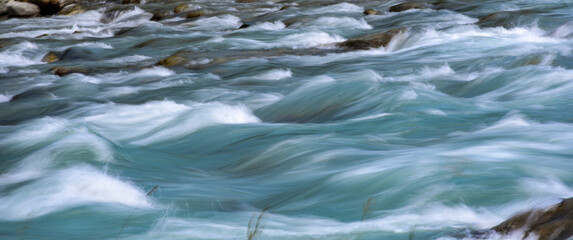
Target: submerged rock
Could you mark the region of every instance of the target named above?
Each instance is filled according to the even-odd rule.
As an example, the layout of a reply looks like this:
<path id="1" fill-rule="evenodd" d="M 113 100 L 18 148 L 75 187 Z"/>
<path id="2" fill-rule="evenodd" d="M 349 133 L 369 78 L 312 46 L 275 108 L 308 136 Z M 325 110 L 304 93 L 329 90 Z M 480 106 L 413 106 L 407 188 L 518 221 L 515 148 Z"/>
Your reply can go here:
<path id="1" fill-rule="evenodd" d="M 506 235 L 518 230 L 523 230 L 525 234 L 524 238 L 527 238 L 529 235 L 534 234 L 538 236 L 540 240 L 565 240 L 573 236 L 573 198 L 569 198 L 564 200 L 560 203 L 548 209 L 537 209 L 528 211 L 517 215 L 492 228 L 497 233 Z"/>
<path id="2" fill-rule="evenodd" d="M 381 33 L 370 35 L 363 37 L 352 39 L 337 44 L 338 47 L 340 47 L 352 50 L 367 50 L 373 48 L 378 48 L 387 46 L 394 37 L 405 32 L 406 32 L 407 28 L 397 28 Z"/>
<path id="3" fill-rule="evenodd" d="M 391 6 L 389 9 L 389 12 L 400 12 L 412 9 L 423 9 L 432 8 L 432 5 L 422 2 L 411 2 L 409 3 L 403 3 Z"/>
<path id="4" fill-rule="evenodd" d="M 45 55 L 42 59 L 41 61 L 43 62 L 50 63 L 54 62 L 59 60 L 60 57 L 58 53 L 51 51 Z"/>
<path id="5" fill-rule="evenodd" d="M 205 15 L 205 12 L 201 11 L 191 11 L 186 14 L 186 18 L 189 19 L 195 18 Z"/>
<path id="6" fill-rule="evenodd" d="M 51 69 L 51 71 L 55 74 L 59 76 L 64 76 L 75 73 L 81 73 L 83 74 L 89 72 L 86 69 L 77 67 L 56 67 Z"/>
<path id="7" fill-rule="evenodd" d="M 176 14 L 181 13 L 187 11 L 191 10 L 190 9 L 189 5 L 187 4 L 180 4 L 176 6 L 173 11 Z"/>
<path id="8" fill-rule="evenodd" d="M 163 59 L 157 62 L 155 65 L 166 67 L 170 67 L 184 65 L 188 63 L 189 61 L 188 59 L 182 56 L 179 56 L 177 52 L 176 54 L 173 55 Z"/>
<path id="9" fill-rule="evenodd" d="M 135 10 L 135 6 L 131 5 L 132 6 L 119 6 L 113 7 L 105 11 L 102 15 L 99 21 L 106 24 L 110 23 L 122 15 L 129 11 Z"/>

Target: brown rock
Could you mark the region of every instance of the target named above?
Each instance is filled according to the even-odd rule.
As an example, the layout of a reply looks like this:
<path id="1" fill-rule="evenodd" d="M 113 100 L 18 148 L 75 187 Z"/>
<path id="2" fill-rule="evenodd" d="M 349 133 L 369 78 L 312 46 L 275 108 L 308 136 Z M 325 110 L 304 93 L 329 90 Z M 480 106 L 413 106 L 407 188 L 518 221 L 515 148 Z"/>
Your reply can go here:
<path id="1" fill-rule="evenodd" d="M 86 73 L 88 72 L 86 69 L 74 67 L 56 67 L 51 69 L 54 73 L 55 74 L 61 77 L 61 76 L 65 76 L 74 73 Z"/>
<path id="2" fill-rule="evenodd" d="M 187 4 L 180 4 L 176 6 L 173 11 L 176 14 L 181 13 L 187 11 L 191 10 L 190 9 L 189 5 Z"/>
<path id="3" fill-rule="evenodd" d="M 151 19 L 149 20 L 156 21 L 160 21 L 168 17 L 171 14 L 168 12 L 156 12 L 158 13 L 153 13 L 153 15 Z"/>
<path id="4" fill-rule="evenodd" d="M 390 12 L 400 12 L 412 9 L 424 9 L 432 7 L 428 4 L 423 2 L 411 2 L 409 3 L 403 3 L 391 6 L 389 9 Z"/>
<path id="5" fill-rule="evenodd" d="M 560 203 L 546 210 L 540 209 L 531 210 L 517 215 L 492 228 L 492 230 L 505 235 L 517 230 L 524 230 L 526 234 L 525 234 L 524 238 L 526 238 L 533 233 L 539 237 L 539 240 L 565 240 L 573 236 L 573 198 L 569 198 L 564 200 Z"/>
<path id="6" fill-rule="evenodd" d="M 182 65 L 188 63 L 188 59 L 184 57 L 179 56 L 176 54 L 161 60 L 154 65 L 156 65 L 166 67 L 170 67 Z"/>
<path id="7" fill-rule="evenodd" d="M 206 14 L 202 11 L 192 11 L 187 13 L 186 18 L 189 19 L 196 18 L 204 15 Z"/>
<path id="8" fill-rule="evenodd" d="M 363 13 L 366 15 L 377 15 L 381 12 L 371 9 L 366 9 Z"/>
<path id="9" fill-rule="evenodd" d="M 403 33 L 408 29 L 404 28 L 396 28 L 398 29 L 393 29 L 386 32 L 370 35 L 363 37 L 348 40 L 337 44 L 338 47 L 340 47 L 352 50 L 366 50 L 372 48 L 378 48 L 387 46 L 394 37 L 399 34 Z"/>
<path id="10" fill-rule="evenodd" d="M 70 4 L 61 9 L 58 13 L 58 15 L 74 15 L 79 14 L 85 12 L 85 10 L 81 5 L 77 4 Z"/>
<path id="11" fill-rule="evenodd" d="M 41 61 L 43 62 L 50 63 L 54 62 L 59 60 L 59 54 L 58 54 L 55 52 L 50 51 L 50 52 L 45 55 L 42 59 Z"/>

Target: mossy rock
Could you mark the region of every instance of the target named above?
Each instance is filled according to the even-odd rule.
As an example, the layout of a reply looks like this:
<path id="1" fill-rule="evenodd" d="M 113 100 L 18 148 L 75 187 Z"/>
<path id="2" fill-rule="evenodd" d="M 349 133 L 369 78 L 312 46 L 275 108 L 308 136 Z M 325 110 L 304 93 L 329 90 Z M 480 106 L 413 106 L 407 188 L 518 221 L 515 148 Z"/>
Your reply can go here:
<path id="1" fill-rule="evenodd" d="M 50 51 L 43 57 L 41 61 L 47 63 L 51 63 L 59 60 L 60 59 L 60 55 L 58 53 L 51 51 Z"/>
<path id="2" fill-rule="evenodd" d="M 187 58 L 180 56 L 176 55 L 172 55 L 157 62 L 155 65 L 159 66 L 168 67 L 178 66 L 186 64 L 189 62 Z"/>

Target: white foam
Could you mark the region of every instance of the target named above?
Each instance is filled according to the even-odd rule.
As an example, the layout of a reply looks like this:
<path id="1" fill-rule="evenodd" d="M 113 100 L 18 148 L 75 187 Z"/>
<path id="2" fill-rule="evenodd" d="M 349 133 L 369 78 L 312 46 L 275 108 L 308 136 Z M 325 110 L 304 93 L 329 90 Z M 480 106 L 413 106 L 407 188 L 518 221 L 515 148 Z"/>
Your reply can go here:
<path id="1" fill-rule="evenodd" d="M 362 13 L 364 10 L 364 8 L 350 3 L 343 2 L 338 4 L 322 7 L 311 11 L 311 14 L 323 14 L 328 12 L 339 13 Z"/>
<path id="2" fill-rule="evenodd" d="M 17 66 L 24 66 L 36 64 L 40 64 L 42 62 L 33 60 L 34 53 L 38 48 L 37 44 L 27 41 L 25 41 L 10 47 L 2 52 L 0 52 L 0 67 Z"/>
<path id="3" fill-rule="evenodd" d="M 37 180 L 5 195 L 0 198 L 0 218 L 6 220 L 21 220 L 39 217 L 54 212 L 60 211 L 78 206 L 96 204 L 118 204 L 131 207 L 146 208 L 152 207 L 152 201 L 147 198 L 146 194 L 131 183 L 125 182 L 100 172 L 92 167 L 84 166 L 79 166 L 58 171 Z"/>
<path id="4" fill-rule="evenodd" d="M 552 32 L 550 34 L 551 37 L 562 38 L 568 38 L 573 37 L 573 20 L 562 25 L 557 28 Z"/>
<path id="5" fill-rule="evenodd" d="M 204 18 L 199 19 L 190 23 L 182 24 L 182 26 L 190 26 L 194 29 L 201 30 L 220 30 L 218 31 L 237 29 L 242 25 L 240 18 L 232 15 L 226 15 Z"/>
<path id="6" fill-rule="evenodd" d="M 311 32 L 308 32 L 296 34 L 289 35 L 283 38 L 278 41 L 277 45 L 282 46 L 296 48 L 308 48 L 328 44 L 345 41 L 346 39 L 338 35 L 325 33 L 320 31 L 315 31 Z"/>
<path id="7" fill-rule="evenodd" d="M 9 102 L 11 100 L 12 96 L 8 95 L 0 94 L 0 103 Z"/>
<path id="8" fill-rule="evenodd" d="M 375 219 L 353 222 L 342 222 L 334 219 L 311 216 L 287 216 L 266 212 L 262 217 L 259 237 L 271 239 L 294 238 L 330 239 L 334 236 L 341 238 L 353 238 L 364 233 L 405 233 L 415 230 L 440 230 L 447 226 L 454 228 L 471 227 L 478 229 L 486 229 L 504 220 L 486 210 L 478 209 L 472 209 L 463 205 L 454 206 L 432 205 L 416 209 L 400 209 L 394 212 L 403 212 Z M 186 238 L 222 238 L 231 237 L 243 234 L 249 230 L 244 222 L 248 222 L 252 216 L 258 216 L 260 212 L 250 213 L 227 213 L 225 220 L 216 221 L 210 220 L 193 219 L 193 223 L 187 220 L 172 218 L 165 218 L 144 236 L 154 238 Z M 188 228 L 192 223 L 195 228 Z"/>
<path id="9" fill-rule="evenodd" d="M 550 197 L 557 198 L 568 198 L 573 196 L 573 188 L 571 188 L 564 183 L 558 179 L 554 179 L 550 178 L 551 179 L 525 179 L 520 181 L 521 189 L 536 197 L 541 197 L 546 198 Z"/>
<path id="10" fill-rule="evenodd" d="M 131 64 L 140 62 L 152 59 L 151 57 L 142 55 L 132 55 L 130 56 L 126 56 L 112 59 L 104 61 L 103 62 L 111 64 Z"/>
<path id="11" fill-rule="evenodd" d="M 454 70 L 447 63 L 437 68 L 431 68 L 427 66 L 421 69 L 420 74 L 421 75 L 427 78 L 432 78 L 446 76 L 452 75 L 456 74 Z"/>
<path id="12" fill-rule="evenodd" d="M 285 25 L 282 21 L 277 21 L 273 22 L 265 22 L 257 24 L 246 29 L 245 30 L 257 30 L 276 31 L 285 29 L 286 26 Z"/>
<path id="13" fill-rule="evenodd" d="M 400 100 L 415 100 L 418 96 L 415 91 L 411 90 L 407 90 L 403 92 L 402 92 L 399 97 Z"/>
<path id="14" fill-rule="evenodd" d="M 193 132 L 201 128 L 217 124 L 230 124 L 253 123 L 261 122 L 258 118 L 253 115 L 249 109 L 243 106 L 231 106 L 218 103 L 195 103 L 188 105 L 180 104 L 170 101 L 155 101 L 140 105 L 120 105 L 112 107 L 112 110 L 106 113 L 88 117 L 85 120 L 99 133 L 107 138 L 116 141 L 127 141 L 139 145 L 146 145 L 158 141 L 180 137 Z"/>
<path id="15" fill-rule="evenodd" d="M 325 26 L 330 27 L 346 29 L 358 29 L 367 30 L 372 29 L 372 26 L 367 23 L 363 18 L 357 19 L 349 17 L 320 17 L 312 22 L 312 25 L 315 25 L 321 27 Z"/>
<path id="16" fill-rule="evenodd" d="M 14 133 L 4 138 L 0 139 L 0 146 L 5 147 L 14 148 L 22 150 L 33 146 L 49 139 L 57 134 L 61 133 L 65 129 L 69 126 L 68 120 L 46 117 L 41 119 L 32 121 L 22 124 L 22 128 Z"/>
<path id="17" fill-rule="evenodd" d="M 280 80 L 292 77 L 292 71 L 289 69 L 276 69 L 254 76 L 254 78 L 262 80 Z"/>

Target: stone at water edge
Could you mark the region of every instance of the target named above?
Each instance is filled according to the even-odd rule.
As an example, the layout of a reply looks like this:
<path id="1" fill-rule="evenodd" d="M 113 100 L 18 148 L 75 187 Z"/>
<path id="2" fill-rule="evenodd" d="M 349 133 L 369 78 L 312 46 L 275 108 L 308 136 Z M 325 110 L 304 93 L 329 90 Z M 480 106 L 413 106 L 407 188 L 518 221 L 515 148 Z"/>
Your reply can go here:
<path id="1" fill-rule="evenodd" d="M 407 28 L 396 28 L 398 29 L 393 29 L 382 33 L 378 33 L 362 37 L 352 39 L 336 44 L 339 47 L 345 48 L 351 50 L 367 50 L 372 48 L 376 48 L 385 47 L 389 44 L 394 37 L 407 31 Z"/>
<path id="2" fill-rule="evenodd" d="M 74 15 L 79 14 L 85 12 L 85 10 L 81 5 L 77 4 L 71 4 L 69 5 L 68 5 L 63 8 L 58 13 L 58 15 Z"/>
<path id="3" fill-rule="evenodd" d="M 10 17 L 26 18 L 31 17 L 36 17 L 40 16 L 40 9 L 37 5 L 30 3 L 13 1 L 9 1 L 6 5 L 6 14 Z"/>
<path id="4" fill-rule="evenodd" d="M 186 18 L 189 19 L 195 18 L 205 15 L 205 12 L 201 11 L 191 11 L 186 14 Z"/>
<path id="5" fill-rule="evenodd" d="M 573 236 L 573 198 L 565 199 L 560 203 L 547 209 L 536 209 L 525 212 L 512 217 L 491 229 L 502 235 L 507 235 L 518 230 L 526 232 L 524 238 L 526 238 L 532 234 L 538 235 L 539 240 L 565 240 Z"/>

